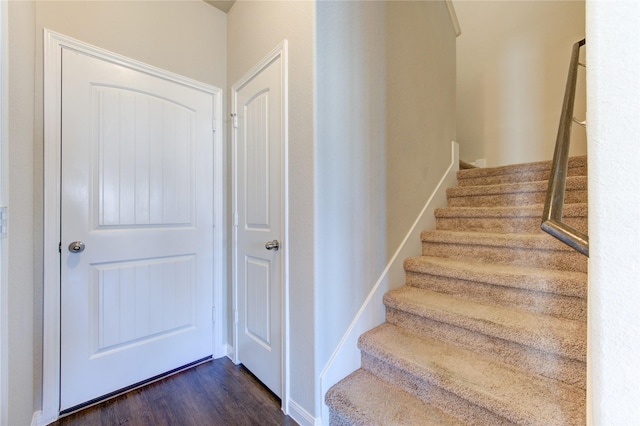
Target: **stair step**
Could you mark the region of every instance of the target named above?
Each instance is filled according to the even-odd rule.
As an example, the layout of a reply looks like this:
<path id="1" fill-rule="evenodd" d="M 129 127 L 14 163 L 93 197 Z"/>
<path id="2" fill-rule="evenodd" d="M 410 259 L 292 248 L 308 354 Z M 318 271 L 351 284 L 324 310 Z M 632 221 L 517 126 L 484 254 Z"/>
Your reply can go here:
<path id="1" fill-rule="evenodd" d="M 551 164 L 549 160 L 542 162 L 538 162 L 489 168 L 481 168 L 461 170 L 457 173 L 458 182 L 459 186 L 476 185 L 487 185 L 507 183 L 543 181 L 549 179 Z M 569 166 L 567 170 L 567 176 L 587 176 L 587 156 L 578 156 L 569 158 Z"/>
<path id="2" fill-rule="evenodd" d="M 404 425 L 408 426 L 423 425 L 462 426 L 464 423 L 435 407 L 421 400 L 412 394 L 379 378 L 366 370 L 359 369 L 332 387 L 325 396 L 325 401 L 331 412 L 331 425 L 337 426 L 348 425 Z"/>
<path id="3" fill-rule="evenodd" d="M 467 422 L 477 424 L 506 424 L 500 418 L 523 425 L 536 425 L 585 424 L 585 390 L 529 372 L 443 341 L 419 335 L 391 324 L 386 323 L 360 336 L 359 347 L 363 354 L 363 368 L 370 369 L 385 379 L 394 378 L 396 383 L 425 401 L 433 401 L 437 395 L 441 401 L 436 405 Z M 462 400 L 472 407 L 465 410 L 462 406 Z M 491 414 L 496 416 L 489 421 Z"/>
<path id="4" fill-rule="evenodd" d="M 435 209 L 436 227 L 440 230 L 453 230 L 510 233 L 543 233 L 540 226 L 544 205 L 539 205 L 511 207 L 447 207 Z M 575 203 L 565 205 L 563 213 L 563 221 L 581 231 L 587 232 L 587 203 Z"/>
<path id="5" fill-rule="evenodd" d="M 576 320 L 586 320 L 587 275 L 581 272 L 563 271 L 509 265 L 491 264 L 428 256 L 419 256 L 405 260 L 406 284 L 416 287 L 451 294 L 462 295 L 473 300 L 494 303 L 538 313 Z"/>
<path id="6" fill-rule="evenodd" d="M 528 312 L 523 310 L 492 304 L 483 303 L 442 293 L 410 286 L 404 286 L 387 293 L 384 297 L 385 305 L 398 310 L 403 310 L 422 317 L 456 326 L 474 332 L 516 343 L 526 347 L 584 362 L 586 361 L 586 324 L 582 321 L 576 321 Z"/>
<path id="7" fill-rule="evenodd" d="M 548 181 L 539 181 L 537 182 L 511 183 L 503 184 L 487 185 L 461 186 L 447 189 L 448 207 L 472 207 L 511 206 L 519 206 L 537 204 L 544 204 L 548 185 Z M 587 199 L 587 176 L 575 176 L 567 178 L 565 197 L 565 203 L 585 203 Z"/>
<path id="8" fill-rule="evenodd" d="M 425 256 L 430 256 L 472 260 L 484 262 L 581 272 L 587 273 L 587 258 L 548 234 L 515 234 L 468 232 L 435 230 L 422 232 L 421 237 L 423 243 L 421 252 Z"/>

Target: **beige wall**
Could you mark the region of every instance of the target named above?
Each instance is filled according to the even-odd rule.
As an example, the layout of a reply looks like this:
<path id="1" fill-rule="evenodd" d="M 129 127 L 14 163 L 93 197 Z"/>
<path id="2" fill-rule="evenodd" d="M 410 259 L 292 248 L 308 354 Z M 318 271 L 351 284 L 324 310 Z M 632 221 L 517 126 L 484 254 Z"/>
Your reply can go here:
<path id="1" fill-rule="evenodd" d="M 315 3 L 310 1 L 239 1 L 228 12 L 228 89 L 282 41 L 287 38 L 289 45 L 289 197 L 289 275 L 290 325 L 289 336 L 291 349 L 290 358 L 290 396 L 294 403 L 309 413 L 313 413 L 314 387 L 313 367 L 314 363 L 313 282 L 314 261 L 313 232 L 314 175 L 313 56 Z"/>
<path id="2" fill-rule="evenodd" d="M 445 3 L 441 1 L 409 2 L 319 2 L 317 6 L 316 81 L 317 89 L 316 112 L 316 331 L 316 352 L 318 373 L 323 369 L 389 260 L 397 249 L 449 165 L 451 141 L 455 139 L 455 36 Z"/>
<path id="3" fill-rule="evenodd" d="M 9 199 L 11 241 L 9 255 L 9 360 L 10 364 L 9 379 L 10 393 L 9 424 L 30 424 L 32 413 L 41 407 L 42 353 L 42 301 L 43 293 L 42 270 L 43 219 L 42 52 L 42 29 L 47 28 L 146 63 L 222 88 L 226 87 L 226 15 L 202 1 L 182 1 L 64 2 L 51 1 L 29 2 L 10 2 L 9 13 L 10 96 Z"/>
<path id="4" fill-rule="evenodd" d="M 34 180 L 34 104 L 35 82 L 34 78 L 35 64 L 35 4 L 28 2 L 9 2 L 9 9 L 9 133 L 9 178 L 8 287 L 8 386 L 9 390 L 8 421 L 9 425 L 27 425 L 31 423 L 32 414 L 39 405 L 39 393 L 41 373 L 35 353 L 41 346 L 41 325 L 34 324 L 34 313 L 38 305 L 34 298 L 38 286 L 34 264 L 35 253 L 40 250 L 34 240 L 34 223 L 38 220 L 33 213 L 35 201 Z"/>
<path id="5" fill-rule="evenodd" d="M 455 0 L 454 5 L 463 32 L 457 40 L 457 75 L 458 79 L 457 108 L 457 131 L 461 159 L 468 161 L 485 158 L 488 166 L 552 159 L 567 75 L 572 44 L 585 37 L 585 18 L 584 1 L 471 1 Z M 574 124 L 571 155 L 586 154 L 586 135 L 584 129 Z M 578 98 L 576 104 L 576 116 L 583 120 L 585 116 L 585 77 L 583 68 L 579 74 Z"/>

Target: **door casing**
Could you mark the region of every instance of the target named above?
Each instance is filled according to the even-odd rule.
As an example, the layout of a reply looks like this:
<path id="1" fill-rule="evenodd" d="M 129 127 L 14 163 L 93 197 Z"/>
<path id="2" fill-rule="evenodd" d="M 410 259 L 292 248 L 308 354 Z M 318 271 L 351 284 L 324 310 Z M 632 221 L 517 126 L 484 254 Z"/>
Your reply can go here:
<path id="1" fill-rule="evenodd" d="M 281 304 L 282 314 L 281 329 L 282 344 L 281 353 L 282 389 L 282 410 L 287 415 L 289 411 L 289 326 L 289 237 L 288 226 L 289 222 L 288 209 L 289 202 L 288 191 L 288 42 L 286 38 L 231 87 L 231 106 L 232 116 L 236 116 L 238 107 L 236 100 L 237 91 L 262 70 L 279 57 L 282 59 L 282 88 L 283 92 L 282 109 L 282 137 L 281 180 L 282 184 L 281 225 L 282 232 L 281 243 Z M 237 317 L 238 313 L 238 301 L 237 290 L 238 286 L 236 269 L 238 263 L 237 254 L 237 239 L 234 225 L 232 236 L 232 260 L 231 275 L 233 299 L 232 303 L 235 315 L 233 331 L 234 347 L 231 355 L 235 364 L 239 362 L 237 343 L 238 337 Z M 235 147 L 237 143 L 237 131 L 232 124 L 232 199 L 233 210 L 232 215 L 235 225 L 238 176 L 236 164 Z"/>
<path id="2" fill-rule="evenodd" d="M 224 165 L 222 125 L 222 90 L 218 88 L 133 60 L 46 29 L 44 33 L 44 302 L 43 359 L 43 408 L 37 420 L 37 424 L 47 424 L 57 419 L 59 414 L 60 388 L 60 256 L 59 250 L 61 217 L 61 181 L 61 75 L 62 69 L 61 52 L 64 47 L 111 62 L 203 91 L 214 95 L 214 156 L 213 160 L 214 174 L 213 190 L 214 194 L 214 227 L 213 231 L 214 269 L 213 296 L 214 300 L 213 353 L 214 358 L 225 355 L 223 336 L 225 325 L 223 315 L 225 303 L 223 296 L 223 236 L 224 202 L 223 169 Z"/>

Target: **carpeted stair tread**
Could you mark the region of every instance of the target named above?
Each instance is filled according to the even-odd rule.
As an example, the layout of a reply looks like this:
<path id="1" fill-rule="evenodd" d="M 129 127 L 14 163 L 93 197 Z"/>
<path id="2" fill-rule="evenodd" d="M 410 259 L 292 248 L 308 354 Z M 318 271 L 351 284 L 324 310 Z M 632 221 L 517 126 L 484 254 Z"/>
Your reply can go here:
<path id="1" fill-rule="evenodd" d="M 534 162 L 503 166 L 484 168 L 479 168 L 460 170 L 458 173 L 458 179 L 465 179 L 489 176 L 508 175 L 514 174 L 519 175 L 534 171 L 550 171 L 551 167 L 551 161 L 542 161 L 540 162 Z M 587 167 L 587 155 L 582 156 L 577 156 L 569 158 L 568 168 L 571 169 L 573 168 L 578 169 Z"/>
<path id="2" fill-rule="evenodd" d="M 549 235 L 541 232 L 536 234 L 516 233 L 480 232 L 445 230 L 425 231 L 421 234 L 422 242 L 422 254 L 426 256 L 432 256 L 480 261 L 492 263 L 539 267 L 551 269 L 582 272 L 586 273 L 588 265 L 587 258 Z"/>
<path id="3" fill-rule="evenodd" d="M 384 297 L 385 305 L 394 309 L 405 311 L 418 316 L 445 323 L 547 352 L 584 362 L 586 358 L 586 324 L 582 321 L 577 321 L 538 314 L 519 309 L 479 302 L 429 290 L 408 286 L 404 286 L 386 293 Z"/>
<path id="4" fill-rule="evenodd" d="M 563 243 L 547 234 L 516 233 L 512 234 L 483 232 L 483 233 L 467 231 L 437 230 L 428 230 L 421 233 L 421 241 L 429 243 L 466 244 L 480 246 L 486 246 L 542 250 L 550 250 L 571 253 L 576 251 Z"/>
<path id="5" fill-rule="evenodd" d="M 542 219 L 543 204 L 534 204 L 536 205 L 518 206 L 475 207 L 445 207 L 436 209 L 435 214 L 436 218 L 504 218 L 520 218 L 529 217 L 538 219 Z M 565 206 L 563 212 L 563 218 L 576 217 L 587 217 L 587 203 L 572 203 Z"/>
<path id="6" fill-rule="evenodd" d="M 551 165 L 550 161 L 499 167 L 458 170 L 458 187 L 447 190 L 447 206 L 434 210 L 436 229 L 422 232 L 422 255 L 405 259 L 406 284 L 383 295 L 387 322 L 360 336 L 361 368 L 331 388 L 326 396 L 331 426 L 424 424 L 555 425 L 584 425 L 586 421 L 586 367 L 588 258 L 542 231 L 540 226 Z M 585 233 L 588 227 L 587 156 L 569 159 L 563 221 Z"/>
<path id="7" fill-rule="evenodd" d="M 523 233 L 545 233 L 540 228 L 543 209 L 543 204 L 536 205 L 487 207 L 443 207 L 435 210 L 436 228 L 442 230 L 462 230 L 482 232 Z M 583 232 L 587 232 L 587 203 L 572 203 L 564 206 L 563 217 L 564 222 Z"/>
<path id="8" fill-rule="evenodd" d="M 576 425 L 585 423 L 584 390 L 524 370 L 442 341 L 418 335 L 408 330 L 386 323 L 360 336 L 359 347 L 363 352 L 384 362 L 421 380 L 427 389 L 430 384 L 440 387 L 476 405 L 484 408 L 515 423 L 525 425 Z"/>
<path id="9" fill-rule="evenodd" d="M 406 271 L 440 276 L 501 286 L 582 298 L 587 296 L 587 274 L 580 272 L 551 270 L 543 268 L 535 268 L 513 265 L 492 264 L 484 262 L 464 261 L 448 258 L 429 256 L 419 256 L 404 260 L 404 266 Z"/>
<path id="10" fill-rule="evenodd" d="M 549 179 L 550 175 L 550 170 L 542 170 L 538 171 L 534 170 L 526 173 L 520 174 L 516 173 L 510 174 L 501 174 L 490 176 L 485 176 L 466 178 L 463 176 L 458 175 L 458 186 L 483 185 L 487 185 L 522 182 L 545 181 Z M 575 167 L 567 170 L 568 176 L 587 176 L 587 171 L 586 167 Z"/>
<path id="11" fill-rule="evenodd" d="M 515 205 L 538 204 L 544 203 L 548 185 L 548 181 L 538 181 L 534 182 L 508 183 L 501 184 L 460 186 L 447 189 L 448 206 L 462 206 L 479 207 L 497 205 Z M 585 203 L 587 198 L 587 176 L 575 176 L 567 178 L 565 199 L 565 203 Z"/>
<path id="12" fill-rule="evenodd" d="M 325 396 L 325 402 L 333 412 L 333 424 L 339 424 L 371 426 L 404 425 L 408 426 L 423 425 L 462 426 L 464 423 L 416 397 L 397 386 L 392 385 L 364 369 L 359 369 L 330 389 Z"/>

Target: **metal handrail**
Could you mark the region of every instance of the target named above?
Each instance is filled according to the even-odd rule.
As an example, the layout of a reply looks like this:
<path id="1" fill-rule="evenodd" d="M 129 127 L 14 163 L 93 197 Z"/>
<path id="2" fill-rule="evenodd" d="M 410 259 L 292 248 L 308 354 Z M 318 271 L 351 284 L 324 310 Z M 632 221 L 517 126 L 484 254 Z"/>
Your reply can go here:
<path id="1" fill-rule="evenodd" d="M 588 235 L 563 222 L 562 221 L 568 164 L 571 129 L 574 118 L 573 114 L 579 61 L 580 48 L 586 43 L 584 39 L 573 45 L 569 71 L 556 143 L 543 214 L 541 229 L 572 247 L 583 254 L 589 257 L 589 246 Z"/>

